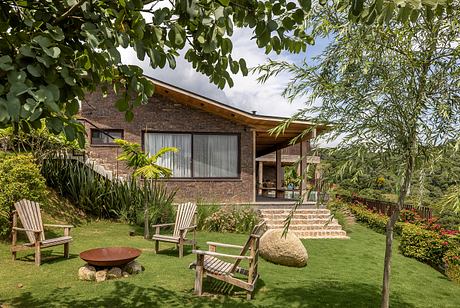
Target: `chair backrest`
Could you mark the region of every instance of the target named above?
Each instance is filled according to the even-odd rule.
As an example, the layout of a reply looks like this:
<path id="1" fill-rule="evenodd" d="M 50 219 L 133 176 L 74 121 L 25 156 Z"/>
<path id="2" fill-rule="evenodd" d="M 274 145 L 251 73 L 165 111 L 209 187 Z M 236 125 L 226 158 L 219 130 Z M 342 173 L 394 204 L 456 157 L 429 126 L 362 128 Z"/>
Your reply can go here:
<path id="1" fill-rule="evenodd" d="M 40 209 L 39 203 L 24 199 L 14 204 L 14 205 L 17 212 L 20 220 L 22 224 L 23 228 L 27 229 L 32 230 L 42 231 L 40 235 L 41 241 L 45 240 L 45 238 Z M 26 231 L 27 236 L 30 242 L 31 243 L 35 243 L 35 237 L 34 232 L 30 231 Z"/>
<path id="2" fill-rule="evenodd" d="M 179 237 L 180 231 L 180 229 L 189 227 L 193 224 L 197 206 L 196 205 L 195 203 L 189 202 L 187 203 L 183 203 L 178 205 L 173 235 Z M 185 237 L 188 230 L 185 230 L 183 234 L 184 238 Z"/>
<path id="3" fill-rule="evenodd" d="M 259 244 L 259 240 L 265 231 L 265 226 L 266 222 L 267 221 L 263 220 L 257 224 L 253 229 L 247 241 L 243 247 L 240 253 L 240 257 L 241 256 L 247 255 L 246 254 L 250 248 L 253 249 L 252 253 L 257 257 Z M 231 268 L 230 273 L 233 273 L 236 269 L 241 261 L 241 259 L 237 259 L 233 265 L 232 270 Z"/>

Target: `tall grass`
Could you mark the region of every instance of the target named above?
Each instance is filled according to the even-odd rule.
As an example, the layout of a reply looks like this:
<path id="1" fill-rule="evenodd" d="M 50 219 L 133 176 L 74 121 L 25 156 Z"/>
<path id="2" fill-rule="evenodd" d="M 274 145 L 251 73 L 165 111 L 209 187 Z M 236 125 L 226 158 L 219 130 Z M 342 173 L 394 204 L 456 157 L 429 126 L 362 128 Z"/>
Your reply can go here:
<path id="1" fill-rule="evenodd" d="M 142 224 L 143 219 L 144 203 L 149 204 L 151 223 L 160 223 L 169 222 L 172 218 L 172 203 L 175 195 L 175 191 L 169 191 L 161 182 L 151 186 L 144 182 L 139 182 L 133 179 L 126 181 L 110 180 L 100 175 L 84 164 L 78 161 L 74 160 L 56 158 L 45 160 L 42 166 L 42 173 L 47 181 L 48 185 L 54 188 L 63 196 L 68 198 L 78 208 L 82 210 L 86 213 L 101 218 L 115 218 L 123 220 L 133 224 Z"/>

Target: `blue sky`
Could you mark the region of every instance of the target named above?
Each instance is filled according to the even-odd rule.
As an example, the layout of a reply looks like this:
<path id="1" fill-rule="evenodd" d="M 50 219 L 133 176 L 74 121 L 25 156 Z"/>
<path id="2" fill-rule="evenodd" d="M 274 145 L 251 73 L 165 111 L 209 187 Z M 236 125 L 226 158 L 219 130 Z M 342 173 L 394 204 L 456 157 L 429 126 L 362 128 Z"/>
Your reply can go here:
<path id="1" fill-rule="evenodd" d="M 140 62 L 132 49 L 120 50 L 124 63 L 140 65 L 146 75 L 199 94 L 204 96 L 249 112 L 255 110 L 259 114 L 278 116 L 290 116 L 304 105 L 301 99 L 290 104 L 281 94 L 290 77 L 285 73 L 272 78 L 266 84 L 258 84 L 256 75 L 251 75 L 244 77 L 240 74 L 232 75 L 235 85 L 231 88 L 219 89 L 208 81 L 207 77 L 195 71 L 189 63 L 181 57 L 177 62 L 177 67 L 173 70 L 168 68 L 162 69 L 152 69 L 147 61 Z M 266 62 L 268 58 L 275 60 L 285 60 L 291 62 L 301 63 L 305 58 L 310 59 L 321 52 L 328 43 L 327 39 L 318 40 L 314 46 L 309 46 L 306 53 L 296 55 L 285 53 L 278 55 L 274 53 L 266 55 L 263 50 L 257 47 L 255 41 L 250 39 L 252 35 L 250 29 L 238 29 L 232 37 L 234 49 L 232 55 L 234 59 L 242 57 L 246 60 L 248 67 L 253 67 Z"/>

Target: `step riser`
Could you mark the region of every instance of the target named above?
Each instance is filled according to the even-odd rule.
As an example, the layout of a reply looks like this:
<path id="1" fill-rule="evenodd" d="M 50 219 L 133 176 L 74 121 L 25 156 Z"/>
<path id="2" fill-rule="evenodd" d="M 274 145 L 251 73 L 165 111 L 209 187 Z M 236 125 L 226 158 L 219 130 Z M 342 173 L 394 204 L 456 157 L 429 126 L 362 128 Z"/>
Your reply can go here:
<path id="1" fill-rule="evenodd" d="M 333 217 L 328 209 L 297 209 L 292 217 L 288 232 L 291 232 L 301 239 L 349 239 L 344 230 L 343 232 L 341 225 Z M 260 211 L 261 217 L 267 221 L 267 227 L 270 229 L 283 229 L 285 220 L 290 215 L 290 210 L 286 209 L 261 209 Z"/>
<path id="2" fill-rule="evenodd" d="M 290 225 L 289 228 L 289 230 L 297 230 L 301 231 L 308 230 L 308 231 L 313 230 L 321 231 L 326 230 L 342 230 L 341 226 L 340 225 L 336 226 L 302 226 Z M 269 224 L 267 225 L 268 229 L 282 229 L 285 227 L 282 225 L 273 225 Z"/>

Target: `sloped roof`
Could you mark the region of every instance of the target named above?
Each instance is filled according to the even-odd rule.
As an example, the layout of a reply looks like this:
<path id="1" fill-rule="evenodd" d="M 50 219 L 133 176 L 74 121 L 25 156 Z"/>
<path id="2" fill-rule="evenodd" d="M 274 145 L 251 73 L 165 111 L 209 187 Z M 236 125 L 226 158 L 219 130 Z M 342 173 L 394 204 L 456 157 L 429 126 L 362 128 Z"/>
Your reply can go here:
<path id="1" fill-rule="evenodd" d="M 288 146 L 290 140 L 305 130 L 314 126 L 314 123 L 307 121 L 293 121 L 282 135 L 277 136 L 269 134 L 268 130 L 277 126 L 288 118 L 253 114 L 224 104 L 178 87 L 149 77 L 148 77 L 155 85 L 155 93 L 170 98 L 179 103 L 199 109 L 247 126 L 256 131 L 256 156 L 258 157 L 272 152 L 278 149 Z M 316 127 L 316 134 L 320 134 L 328 127 L 326 125 Z M 303 139 L 311 139 L 311 133 Z"/>

